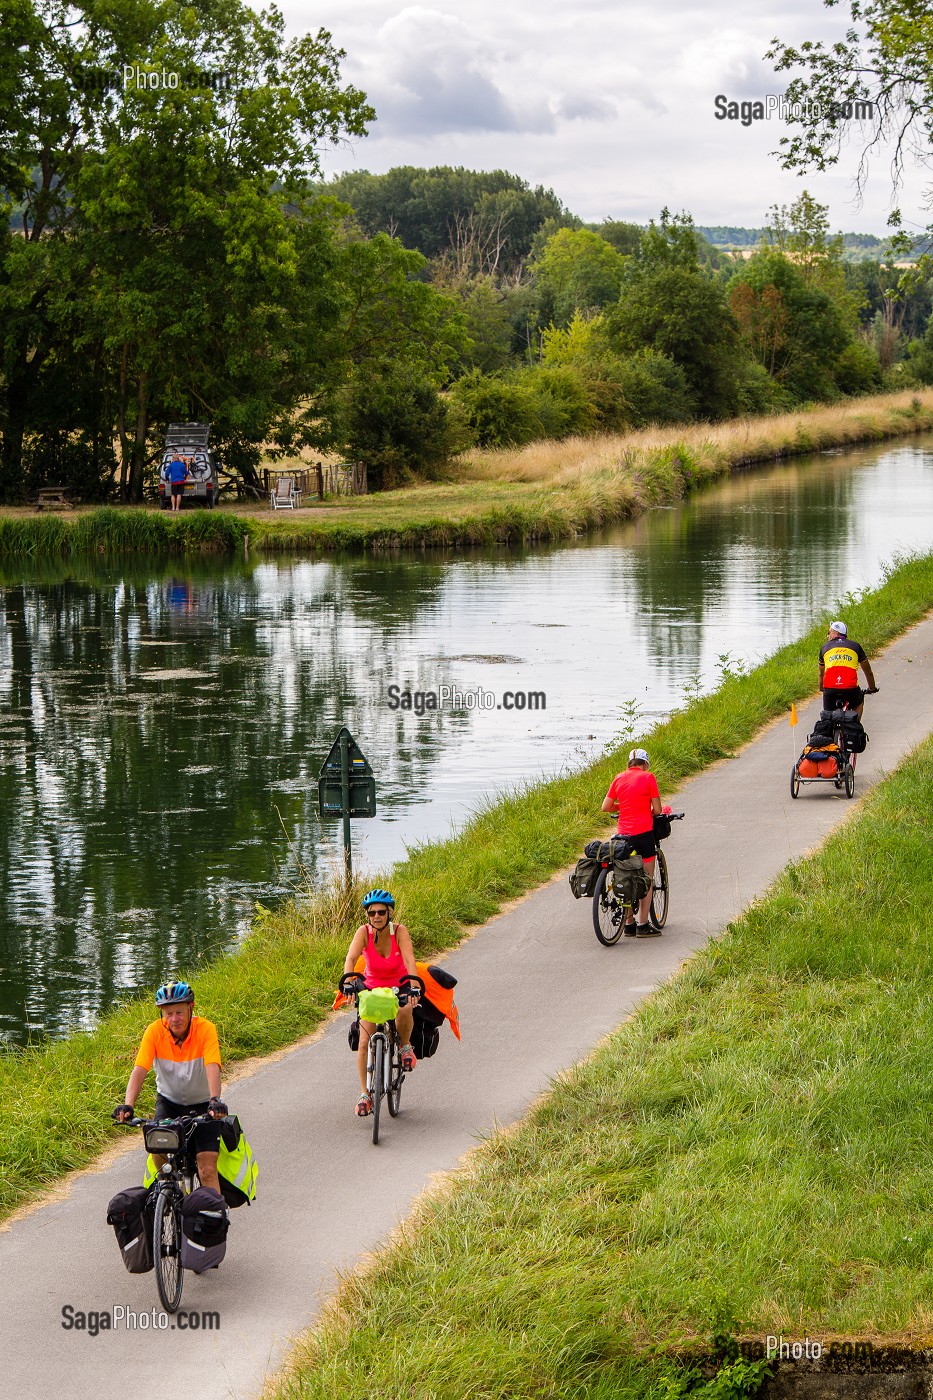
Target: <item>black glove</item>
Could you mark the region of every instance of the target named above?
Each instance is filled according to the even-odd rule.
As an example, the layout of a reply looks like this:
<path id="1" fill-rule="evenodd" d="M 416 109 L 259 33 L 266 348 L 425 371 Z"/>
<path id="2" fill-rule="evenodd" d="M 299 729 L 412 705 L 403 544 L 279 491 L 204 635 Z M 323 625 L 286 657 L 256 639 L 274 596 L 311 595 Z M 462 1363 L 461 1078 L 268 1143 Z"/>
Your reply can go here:
<path id="1" fill-rule="evenodd" d="M 112 1117 L 115 1121 L 119 1122 L 123 1121 L 122 1116 L 125 1112 L 131 1118 L 134 1112 L 133 1106 L 124 1103 L 115 1107 L 112 1113 Z"/>
<path id="2" fill-rule="evenodd" d="M 209 1112 L 216 1117 L 225 1117 L 228 1113 L 228 1107 L 226 1103 L 217 1097 L 212 1096 L 209 1103 Z"/>

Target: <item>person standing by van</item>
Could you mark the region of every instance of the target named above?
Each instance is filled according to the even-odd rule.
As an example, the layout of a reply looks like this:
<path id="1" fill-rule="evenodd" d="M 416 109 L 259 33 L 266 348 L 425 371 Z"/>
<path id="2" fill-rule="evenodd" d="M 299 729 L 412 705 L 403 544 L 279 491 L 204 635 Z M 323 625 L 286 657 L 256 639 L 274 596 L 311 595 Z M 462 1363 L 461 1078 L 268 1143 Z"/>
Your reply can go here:
<path id="1" fill-rule="evenodd" d="M 184 490 L 184 484 L 189 478 L 189 472 L 186 460 L 176 454 L 167 469 L 167 478 L 171 485 L 171 506 L 172 512 L 180 511 Z"/>

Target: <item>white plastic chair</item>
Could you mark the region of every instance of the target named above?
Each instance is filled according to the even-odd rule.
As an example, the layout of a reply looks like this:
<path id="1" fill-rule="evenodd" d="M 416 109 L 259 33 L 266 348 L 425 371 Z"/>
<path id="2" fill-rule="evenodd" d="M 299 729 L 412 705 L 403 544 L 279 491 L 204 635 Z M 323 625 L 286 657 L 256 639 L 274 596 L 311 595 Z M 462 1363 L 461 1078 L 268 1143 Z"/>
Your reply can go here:
<path id="1" fill-rule="evenodd" d="M 300 505 L 300 498 L 301 494 L 296 485 L 294 477 L 288 476 L 279 476 L 276 481 L 275 485 L 270 493 L 271 504 L 273 509 L 294 509 Z"/>

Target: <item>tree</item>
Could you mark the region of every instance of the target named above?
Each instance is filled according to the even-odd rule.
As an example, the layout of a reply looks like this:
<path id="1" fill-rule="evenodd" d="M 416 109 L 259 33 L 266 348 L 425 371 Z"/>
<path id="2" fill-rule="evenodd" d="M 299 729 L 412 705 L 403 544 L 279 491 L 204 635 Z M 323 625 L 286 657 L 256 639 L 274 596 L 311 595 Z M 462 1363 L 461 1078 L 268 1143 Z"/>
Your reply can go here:
<path id="1" fill-rule="evenodd" d="M 792 46 L 774 38 L 766 56 L 775 61 L 776 71 L 803 70 L 788 86 L 786 97 L 798 109 L 792 119 L 800 133 L 780 140 L 781 163 L 787 170 L 825 169 L 838 162 L 844 145 L 850 140 L 854 122 L 870 122 L 867 137 L 862 140 L 857 176 L 859 190 L 864 189 L 871 153 L 889 142 L 893 150 L 892 172 L 895 189 L 899 186 L 906 158 L 911 154 L 927 165 L 933 154 L 933 66 L 930 61 L 930 11 L 924 0 L 848 0 L 852 24 L 843 38 L 828 45 L 815 40 Z M 900 217 L 896 210 L 891 222 L 899 225 Z M 829 8 L 839 0 L 823 0 Z"/>
<path id="2" fill-rule="evenodd" d="M 24 203 L 22 247 L 6 251 L 0 302 L 4 382 L 0 418 L 3 431 L 0 494 L 9 497 L 19 491 L 24 437 L 36 412 L 38 386 L 51 358 L 78 353 L 113 384 L 123 495 L 139 499 L 154 419 L 196 406 L 210 416 L 232 385 L 249 400 L 230 417 L 249 441 L 259 441 L 275 412 L 288 408 L 285 366 L 297 341 L 288 322 L 306 211 L 302 188 L 317 171 L 320 145 L 347 133 L 362 134 L 373 113 L 357 90 L 339 85 L 340 52 L 325 31 L 286 41 L 282 17 L 274 7 L 259 15 L 240 0 L 159 0 L 147 7 L 113 7 L 105 13 L 86 1 L 68 12 L 54 0 L 16 0 L 17 19 L 33 46 L 14 74 L 20 84 L 0 135 L 0 162 L 25 172 L 10 193 Z M 145 80 L 120 86 L 105 76 L 131 68 Z M 10 90 L 10 58 L 0 69 L 0 87 Z M 76 309 L 66 329 L 61 320 L 64 303 Z M 175 74 L 175 87 L 160 80 L 161 73 Z"/>
<path id="3" fill-rule="evenodd" d="M 833 398 L 837 391 L 833 368 L 853 337 L 830 294 L 809 284 L 804 269 L 780 252 L 764 250 L 748 260 L 731 281 L 729 289 L 730 306 L 746 346 L 758 361 L 798 402 Z"/>
<path id="4" fill-rule="evenodd" d="M 487 275 L 514 279 L 530 252 L 535 234 L 549 219 L 559 224 L 573 222 L 553 192 L 538 185 L 533 191 L 525 181 L 504 171 L 476 172 L 459 167 L 397 167 L 380 176 L 364 171 L 337 176 L 323 190 L 352 206 L 364 232 L 371 236 L 383 231 L 402 240 L 406 247 L 418 250 L 430 259 L 446 259 L 460 278 Z"/>
<path id="5" fill-rule="evenodd" d="M 696 236 L 691 220 L 685 215 L 672 217 L 664 210 L 659 225 L 652 224 L 643 236 L 639 257 L 626 263 L 618 304 L 606 310 L 605 319 L 610 345 L 624 359 L 646 349 L 657 351 L 681 367 L 696 413 L 717 420 L 736 410 L 744 351 L 723 290 L 699 267 Z"/>
<path id="6" fill-rule="evenodd" d="M 609 243 L 591 230 L 563 228 L 555 232 L 545 245 L 533 266 L 533 282 L 539 301 L 539 324 L 568 326 L 577 311 L 592 311 L 617 300 L 627 259 Z"/>

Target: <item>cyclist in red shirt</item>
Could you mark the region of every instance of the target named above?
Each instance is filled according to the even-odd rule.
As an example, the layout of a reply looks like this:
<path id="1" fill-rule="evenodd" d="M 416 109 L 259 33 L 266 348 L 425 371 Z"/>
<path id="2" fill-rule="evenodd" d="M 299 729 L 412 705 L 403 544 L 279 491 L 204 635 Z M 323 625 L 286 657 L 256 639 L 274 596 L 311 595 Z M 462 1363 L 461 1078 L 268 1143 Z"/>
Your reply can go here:
<path id="1" fill-rule="evenodd" d="M 649 880 L 653 879 L 656 844 L 653 832 L 654 816 L 661 815 L 662 807 L 656 779 L 649 769 L 648 753 L 643 748 L 634 748 L 629 755 L 627 769 L 614 779 L 602 804 L 602 811 L 609 812 L 618 807 L 618 832 L 628 838 L 631 845 L 642 858 Z M 660 932 L 651 925 L 648 917 L 652 894 L 650 887 L 648 893 L 639 903 L 637 923 L 627 923 L 624 928 L 624 936 L 657 937 Z"/>
<path id="2" fill-rule="evenodd" d="M 877 691 L 871 667 L 862 646 L 848 638 L 846 623 L 840 621 L 830 623 L 826 641 L 821 648 L 819 659 L 819 679 L 824 709 L 833 710 L 847 704 L 861 718 L 865 696 L 858 685 L 858 667 L 861 666 L 868 684 L 868 693 L 873 695 Z"/>

